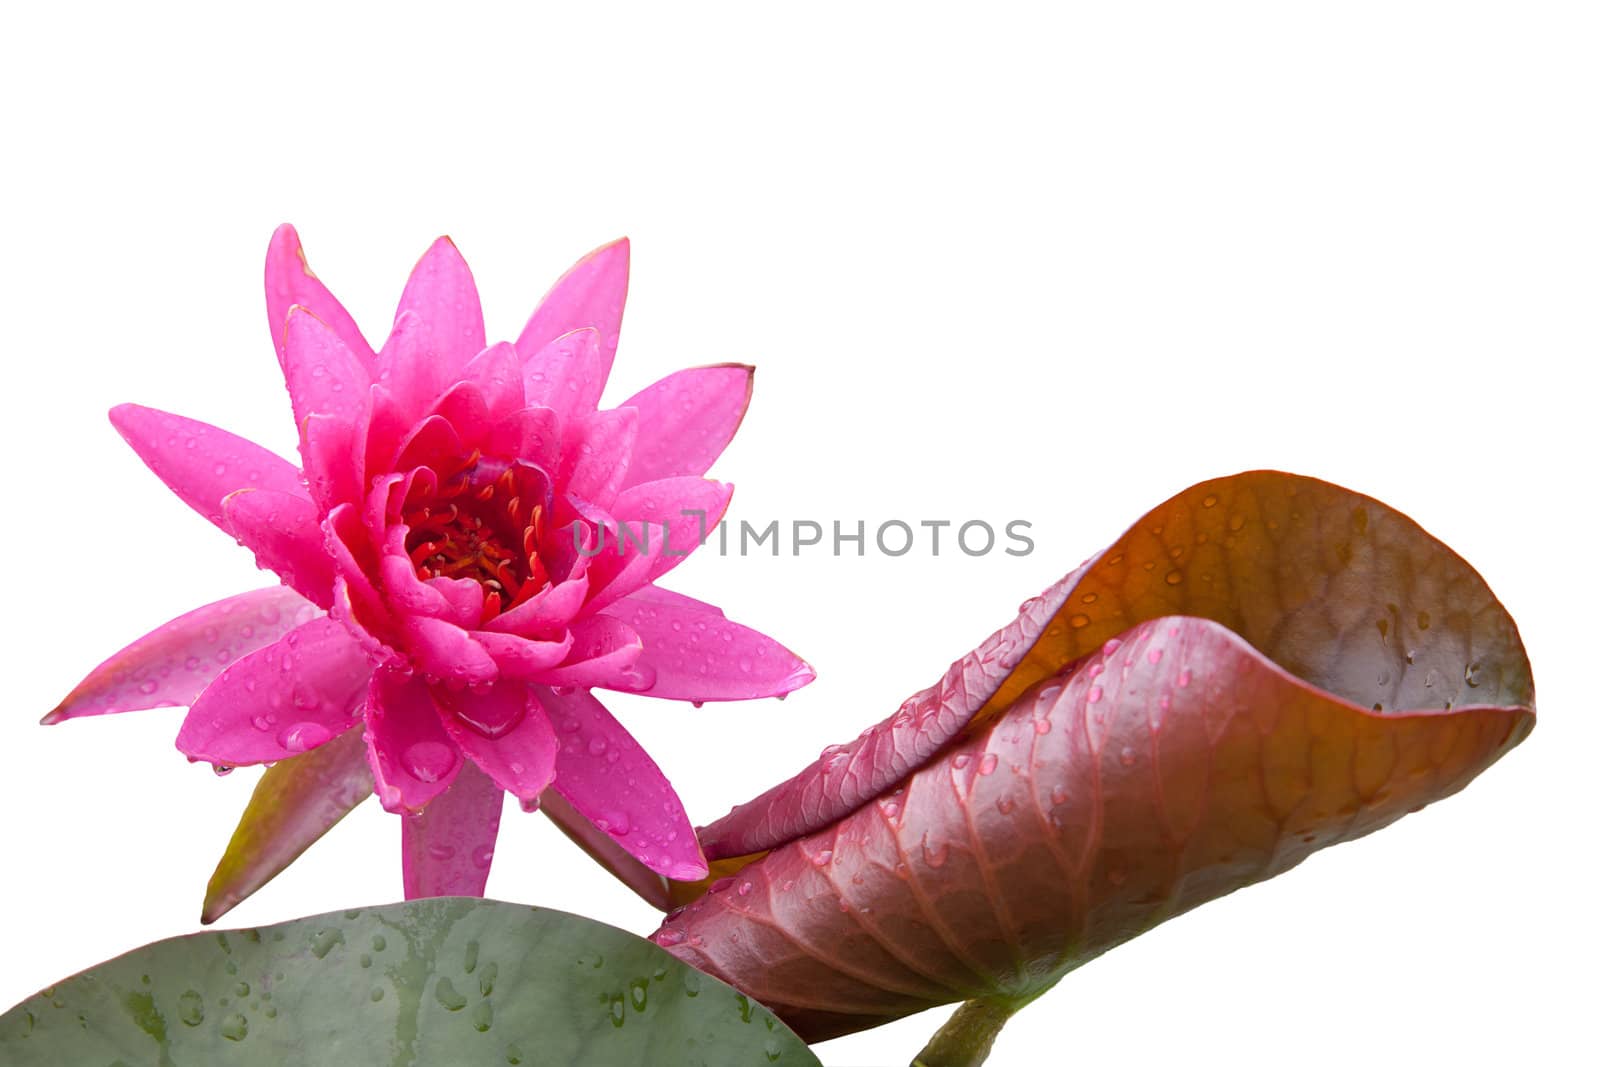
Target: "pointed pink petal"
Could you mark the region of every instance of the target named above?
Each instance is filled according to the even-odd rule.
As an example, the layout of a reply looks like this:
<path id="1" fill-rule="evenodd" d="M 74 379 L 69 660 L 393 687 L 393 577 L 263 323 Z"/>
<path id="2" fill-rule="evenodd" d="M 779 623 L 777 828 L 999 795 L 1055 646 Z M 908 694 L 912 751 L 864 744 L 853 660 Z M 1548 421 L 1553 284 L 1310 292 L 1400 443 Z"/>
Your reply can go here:
<path id="1" fill-rule="evenodd" d="M 387 389 L 403 424 L 409 426 L 416 421 L 438 395 L 434 377 L 429 370 L 433 357 L 428 347 L 429 335 L 416 313 L 407 311 L 397 315 L 390 332 L 376 358 L 375 380 Z"/>
<path id="2" fill-rule="evenodd" d="M 300 447 L 305 474 L 313 496 L 325 511 L 338 502 L 356 499 L 365 484 L 364 464 L 371 408 L 371 382 L 369 372 L 331 329 L 304 308 L 292 308 L 286 326 L 285 376 L 301 441 Z"/>
<path id="3" fill-rule="evenodd" d="M 435 577 L 426 581 L 430 587 L 441 593 L 450 607 L 449 620 L 466 629 L 476 629 L 482 618 L 485 602 L 485 589 L 478 581 L 466 578 Z"/>
<path id="4" fill-rule="evenodd" d="M 471 635 L 495 660 L 501 677 L 509 680 L 524 681 L 540 677 L 549 669 L 562 662 L 570 653 L 574 640 L 571 632 L 556 640 L 532 640 L 509 633 L 486 631 L 474 631 Z"/>
<path id="5" fill-rule="evenodd" d="M 447 467 L 465 452 L 459 435 L 448 420 L 436 415 L 430 415 L 416 425 L 401 443 L 395 466 L 398 470 L 406 471 L 421 466 L 433 468 Z"/>
<path id="6" fill-rule="evenodd" d="M 371 472 L 378 472 L 392 469 L 399 452 L 401 443 L 413 428 L 413 420 L 408 417 L 388 386 L 376 383 L 370 391 L 370 412 L 365 445 L 363 470 Z"/>
<path id="7" fill-rule="evenodd" d="M 529 405 L 541 405 L 556 411 L 564 421 L 594 413 L 608 373 L 609 362 L 602 348 L 597 331 L 592 328 L 583 328 L 556 338 L 525 359 L 522 370 L 524 394 Z"/>
<path id="8" fill-rule="evenodd" d="M 403 528 L 395 527 L 390 530 L 391 547 L 379 563 L 379 571 L 385 597 L 390 605 L 405 613 L 441 620 L 463 628 L 476 628 L 483 615 L 485 594 L 482 585 L 471 579 L 432 578 L 425 581 L 419 578 L 409 557 L 399 551 L 403 544 Z"/>
<path id="9" fill-rule="evenodd" d="M 283 223 L 273 234 L 267 254 L 265 274 L 266 297 L 269 326 L 280 362 L 286 360 L 285 327 L 291 306 L 298 305 L 305 307 L 330 327 L 369 371 L 374 364 L 375 356 L 348 312 L 311 271 L 294 227 Z"/>
<path id="10" fill-rule="evenodd" d="M 597 332 L 599 356 L 594 394 L 597 401 L 614 357 L 627 293 L 630 250 L 629 242 L 625 237 L 593 251 L 568 270 L 545 296 L 517 339 L 516 347 L 526 362 L 553 340 L 576 329 L 592 326 Z M 586 410 L 592 410 L 595 405 L 591 402 Z"/>
<path id="11" fill-rule="evenodd" d="M 442 721 L 452 740 L 503 789 L 526 802 L 535 801 L 553 777 L 557 743 L 542 706 L 528 685 L 506 682 L 484 690 L 436 691 L 435 695 L 447 712 Z"/>
<path id="12" fill-rule="evenodd" d="M 43 721 L 48 725 L 74 718 L 159 707 L 188 705 L 232 662 L 273 642 L 318 614 L 316 608 L 291 589 L 279 586 L 247 592 L 197 608 L 166 623 L 120 650 L 93 670 Z"/>
<path id="13" fill-rule="evenodd" d="M 459 378 L 462 370 L 486 345 L 479 297 L 468 266 L 448 237 L 441 237 L 430 247 L 413 270 L 401 298 L 396 314 L 396 328 L 408 312 L 415 316 L 417 328 L 405 355 L 397 355 L 391 364 L 397 395 L 420 404 L 429 404 Z"/>
<path id="14" fill-rule="evenodd" d="M 733 437 L 742 420 L 751 395 L 754 368 L 736 363 L 684 369 L 655 383 L 618 406 L 639 410 L 638 445 L 624 485 L 633 485 L 677 476 L 705 474 Z"/>
<path id="15" fill-rule="evenodd" d="M 312 414 L 326 415 L 350 424 L 360 421 L 367 407 L 371 382 L 369 372 L 333 329 L 303 307 L 291 308 L 285 327 L 286 347 L 284 371 L 297 426 Z"/>
<path id="16" fill-rule="evenodd" d="M 404 616 L 396 621 L 406 647 L 420 669 L 430 677 L 468 685 L 482 685 L 493 681 L 499 675 L 495 663 L 483 646 L 474 641 L 462 627 L 447 621 L 420 616 Z"/>
<path id="17" fill-rule="evenodd" d="M 653 482 L 623 490 L 616 499 L 611 517 L 597 518 L 605 530 L 605 547 L 590 561 L 590 583 L 594 590 L 583 610 L 587 614 L 596 612 L 663 576 L 693 552 L 726 511 L 734 487 L 728 484 L 695 477 L 682 477 Z"/>
<path id="18" fill-rule="evenodd" d="M 541 407 L 528 407 L 512 413 L 497 423 L 491 431 L 485 450 L 488 454 L 516 458 L 553 473 L 558 467 L 562 444 L 560 420 L 554 411 Z"/>
<path id="19" fill-rule="evenodd" d="M 319 746 L 356 724 L 372 666 L 348 630 L 332 618 L 320 617 L 292 630 L 276 643 L 256 651 L 231 664 L 196 699 L 177 737 L 177 747 L 189 757 L 227 766 L 277 761 Z"/>
<path id="20" fill-rule="evenodd" d="M 270 489 L 293 495 L 306 496 L 299 470 L 289 462 L 247 440 L 207 424 L 141 405 L 125 404 L 112 409 L 109 416 L 115 428 L 152 471 L 187 504 L 227 533 L 221 501 L 240 488 Z"/>
<path id="21" fill-rule="evenodd" d="M 652 584 L 629 595 L 628 600 L 635 603 L 647 603 L 677 608 L 691 608 L 718 616 L 723 616 L 722 609 L 715 605 Z"/>
<path id="22" fill-rule="evenodd" d="M 705 877 L 708 870 L 689 820 L 674 789 L 648 754 L 593 696 L 583 691 L 566 694 L 540 692 L 540 697 L 562 740 L 553 787 L 578 811 L 651 870 L 677 880 L 691 881 Z"/>
<path id="23" fill-rule="evenodd" d="M 486 629 L 531 638 L 547 636 L 565 629 L 584 604 L 589 588 L 587 574 L 580 573 L 576 577 L 548 588 L 518 606 L 500 614 L 485 624 Z"/>
<path id="24" fill-rule="evenodd" d="M 364 474 L 358 466 L 364 455 L 364 434 L 359 427 L 334 416 L 311 414 L 302 423 L 302 460 L 311 497 L 324 512 L 330 511 L 339 504 L 359 500 Z"/>
<path id="25" fill-rule="evenodd" d="M 490 427 L 488 406 L 480 388 L 476 383 L 464 381 L 451 385 L 433 406 L 432 412 L 447 421 L 456 431 L 465 446 L 469 447 L 486 437 Z"/>
<path id="26" fill-rule="evenodd" d="M 342 574 L 335 578 L 332 604 L 328 615 L 349 629 L 374 665 L 394 667 L 405 666 L 403 659 L 385 640 L 376 636 L 389 630 L 367 607 L 359 607 L 354 603 L 352 595 L 353 584 Z"/>
<path id="27" fill-rule="evenodd" d="M 379 566 L 384 596 L 390 605 L 405 613 L 447 620 L 453 613 L 452 606 L 442 592 L 419 579 L 409 558 L 396 553 L 388 553 L 381 560 Z"/>
<path id="28" fill-rule="evenodd" d="M 674 908 L 670 883 L 661 875 L 647 868 L 624 849 L 608 832 L 599 830 L 552 787 L 541 796 L 539 808 L 564 834 L 647 903 L 664 912 Z"/>
<path id="29" fill-rule="evenodd" d="M 374 671 L 367 697 L 366 726 L 367 755 L 381 805 L 391 813 L 421 809 L 446 790 L 462 767 L 461 752 L 444 730 L 441 713 L 425 683 L 418 677 L 391 670 Z"/>
<path id="30" fill-rule="evenodd" d="M 664 528 L 638 523 L 621 524 L 620 520 L 608 520 L 597 528 L 603 531 L 604 543 L 589 562 L 589 580 L 592 591 L 581 610 L 581 615 L 591 615 L 649 583 L 651 573 L 670 544 Z M 591 544 L 583 550 L 590 552 L 597 551 Z"/>
<path id="31" fill-rule="evenodd" d="M 330 607 L 334 573 L 332 560 L 327 553 L 316 506 L 307 499 L 270 490 L 242 490 L 224 499 L 224 514 L 237 539 L 256 555 L 258 566 L 274 571 L 287 584 L 324 609 Z"/>
<path id="32" fill-rule="evenodd" d="M 506 342 L 500 342 L 485 349 L 472 359 L 462 372 L 462 379 L 476 385 L 485 402 L 490 422 L 496 422 L 525 407 L 526 403 L 523 386 L 523 375 L 521 359 L 514 346 Z"/>
<path id="33" fill-rule="evenodd" d="M 550 686 L 599 687 L 630 691 L 646 689 L 653 680 L 648 669 L 639 665 L 643 645 L 639 635 L 621 620 L 602 614 L 587 617 L 574 624 L 571 630 L 572 645 L 565 661 L 561 665 L 538 672 L 538 681 Z"/>
<path id="34" fill-rule="evenodd" d="M 386 633 L 392 625 L 391 613 L 369 577 L 378 571 L 379 557 L 373 546 L 367 529 L 354 505 L 343 502 L 329 513 L 324 525 L 325 547 L 333 561 L 338 580 L 346 583 L 352 603 L 364 628 Z"/>
<path id="35" fill-rule="evenodd" d="M 503 806 L 504 792 L 471 763 L 464 764 L 448 789 L 431 801 L 422 811 L 403 817 L 402 846 L 405 896 L 407 900 L 437 896 L 481 896 L 486 885 Z"/>
<path id="36" fill-rule="evenodd" d="M 752 699 L 786 694 L 814 680 L 815 674 L 808 664 L 768 636 L 732 621 L 686 597 L 676 605 L 660 595 L 667 592 L 652 585 L 649 597 L 636 594 L 608 606 L 606 614 L 622 620 L 639 634 L 645 647 L 638 663 L 655 676 L 651 687 L 635 691 L 647 696 L 698 701 Z"/>
<path id="37" fill-rule="evenodd" d="M 563 433 L 562 458 L 556 481 L 563 491 L 603 508 L 610 508 L 625 477 L 636 441 L 638 413 L 629 407 L 586 414 L 567 424 Z"/>

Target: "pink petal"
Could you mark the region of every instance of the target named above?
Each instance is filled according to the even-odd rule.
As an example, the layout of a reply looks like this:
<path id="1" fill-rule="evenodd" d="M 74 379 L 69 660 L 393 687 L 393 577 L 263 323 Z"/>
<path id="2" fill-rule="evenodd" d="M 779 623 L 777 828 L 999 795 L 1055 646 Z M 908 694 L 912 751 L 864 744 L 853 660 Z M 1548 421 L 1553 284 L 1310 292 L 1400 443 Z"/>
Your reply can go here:
<path id="1" fill-rule="evenodd" d="M 427 584 L 442 595 L 450 607 L 449 620 L 466 629 L 475 629 L 482 620 L 485 602 L 485 589 L 476 579 L 437 577 L 427 580 Z"/>
<path id="2" fill-rule="evenodd" d="M 366 734 L 368 757 L 380 802 L 385 809 L 394 813 L 421 809 L 446 790 L 462 767 L 461 753 L 444 729 L 442 715 L 427 685 L 417 676 L 391 670 L 379 670 L 373 673 L 367 699 Z"/>
<path id="3" fill-rule="evenodd" d="M 496 662 L 501 678 L 512 680 L 524 681 L 540 677 L 548 670 L 566 659 L 572 648 L 574 640 L 571 632 L 556 640 L 532 640 L 509 633 L 486 631 L 474 631 L 471 636 L 486 649 Z"/>
<path id="4" fill-rule="evenodd" d="M 116 429 L 152 471 L 188 505 L 228 533 L 222 510 L 222 499 L 243 488 L 271 489 L 292 495 L 306 496 L 298 469 L 285 460 L 247 440 L 207 424 L 141 405 L 125 404 L 112 409 L 109 416 Z"/>
<path id="5" fill-rule="evenodd" d="M 332 561 L 327 552 L 316 506 L 307 499 L 270 490 L 242 490 L 225 498 L 222 509 L 237 539 L 256 555 L 258 566 L 274 571 L 287 584 L 324 609 L 330 607 L 334 574 Z"/>
<path id="6" fill-rule="evenodd" d="M 485 450 L 488 454 L 516 458 L 539 467 L 548 472 L 556 471 L 560 459 L 562 439 L 559 417 L 550 408 L 530 407 L 514 412 L 498 422 L 491 431 Z"/>
<path id="7" fill-rule="evenodd" d="M 446 468 L 465 453 L 460 437 L 449 421 L 437 415 L 429 415 L 414 427 L 401 443 L 395 466 L 397 470 L 406 471 L 424 465 L 434 469 Z"/>
<path id="8" fill-rule="evenodd" d="M 636 440 L 638 413 L 629 407 L 586 414 L 567 424 L 563 433 L 562 459 L 555 483 L 566 492 L 603 508 L 610 508 L 625 478 Z"/>
<path id="9" fill-rule="evenodd" d="M 587 617 L 574 624 L 571 631 L 572 646 L 563 664 L 538 673 L 538 681 L 550 686 L 600 687 L 631 691 L 646 689 L 653 680 L 648 670 L 639 666 L 643 645 L 639 635 L 621 620 L 602 614 Z"/>
<path id="10" fill-rule="evenodd" d="M 400 554 L 391 552 L 384 555 L 379 564 L 379 571 L 385 598 L 390 605 L 407 614 L 428 616 L 432 618 L 447 619 L 453 614 L 453 608 L 442 592 L 419 579 L 409 558 Z"/>
<path id="11" fill-rule="evenodd" d="M 333 329 L 304 308 L 291 308 L 285 327 L 286 347 L 284 370 L 297 426 L 312 414 L 324 415 L 352 425 L 362 420 L 369 400 L 368 392 L 372 383 L 368 370 Z"/>
<path id="12" fill-rule="evenodd" d="M 421 811 L 403 818 L 402 845 L 405 895 L 407 900 L 437 896 L 481 896 L 486 885 L 503 806 L 504 792 L 471 763 L 464 764 L 450 786 Z"/>
<path id="13" fill-rule="evenodd" d="M 556 338 L 527 357 L 523 365 L 523 389 L 528 404 L 546 406 L 557 412 L 564 421 L 594 413 L 608 373 L 609 359 L 603 352 L 597 331 L 592 328 L 583 328 Z"/>
<path id="14" fill-rule="evenodd" d="M 547 588 L 522 604 L 500 614 L 485 624 L 486 629 L 531 638 L 536 638 L 564 630 L 584 604 L 589 586 L 587 575 L 582 572 L 575 577 Z"/>
<path id="15" fill-rule="evenodd" d="M 730 484 L 694 477 L 682 477 L 653 482 L 623 490 L 613 506 L 613 517 L 605 522 L 605 547 L 590 562 L 591 595 L 583 611 L 593 613 L 647 585 L 668 572 L 698 547 L 704 535 L 714 528 L 726 510 L 733 488 Z"/>
<path id="16" fill-rule="evenodd" d="M 676 476 L 704 474 L 735 435 L 748 405 L 752 391 L 754 368 L 737 363 L 683 369 L 653 384 L 618 406 L 636 408 L 639 413 L 639 443 L 624 485 L 632 485 Z"/>
<path id="17" fill-rule="evenodd" d="M 430 677 L 462 684 L 480 685 L 492 682 L 498 675 L 497 667 L 487 651 L 459 626 L 442 620 L 419 616 L 404 616 L 397 620 L 397 625 L 406 647 L 419 668 Z"/>
<path id="18" fill-rule="evenodd" d="M 360 499 L 364 473 L 358 465 L 363 459 L 365 434 L 360 426 L 351 424 L 336 416 L 312 414 L 301 425 L 302 436 L 301 453 L 311 497 L 325 513 L 339 504 Z"/>
<path id="19" fill-rule="evenodd" d="M 630 249 L 628 240 L 624 238 L 592 251 L 565 273 L 545 296 L 517 339 L 516 346 L 525 361 L 558 337 L 583 326 L 596 328 L 599 346 L 598 381 L 594 394 L 597 400 L 614 357 L 627 293 Z"/>
<path id="20" fill-rule="evenodd" d="M 526 404 L 523 387 L 523 374 L 521 360 L 514 346 L 509 343 L 501 342 L 486 348 L 471 360 L 462 372 L 462 379 L 475 385 L 483 397 L 487 407 L 489 421 L 496 422 L 523 408 Z"/>
<path id="21" fill-rule="evenodd" d="M 484 690 L 436 691 L 436 697 L 447 710 L 442 723 L 452 739 L 500 787 L 526 802 L 534 802 L 553 777 L 557 742 L 539 700 L 527 685 L 507 682 Z"/>
<path id="22" fill-rule="evenodd" d="M 673 603 L 674 594 L 654 586 L 608 606 L 605 613 L 623 621 L 640 635 L 645 647 L 638 663 L 655 676 L 651 687 L 638 690 L 642 695 L 695 701 L 748 699 L 783 695 L 811 682 L 816 676 L 810 666 L 772 638 L 722 617 L 721 612 L 684 597 Z"/>
<path id="23" fill-rule="evenodd" d="M 430 247 L 413 270 L 398 305 L 395 327 L 408 312 L 415 316 L 417 328 L 405 355 L 397 355 L 391 365 L 397 396 L 422 404 L 430 403 L 459 378 L 461 370 L 485 347 L 485 336 L 479 297 L 469 268 L 449 238 L 441 237 Z"/>
<path id="24" fill-rule="evenodd" d="M 693 881 L 709 873 L 689 820 L 672 786 L 648 754 L 593 696 L 583 691 L 566 694 L 540 692 L 540 697 L 561 738 L 554 789 L 590 821 L 651 870 L 677 880 Z"/>
<path id="25" fill-rule="evenodd" d="M 342 574 L 335 578 L 332 605 L 329 610 L 329 616 L 348 628 L 374 664 L 395 667 L 406 666 L 403 659 L 379 634 L 388 632 L 380 619 L 364 606 L 358 607 L 352 597 L 353 584 Z"/>
<path id="26" fill-rule="evenodd" d="M 392 469 L 402 441 L 413 429 L 413 422 L 386 385 L 375 384 L 370 391 L 370 411 L 364 455 L 364 471 L 378 472 Z"/>
<path id="27" fill-rule="evenodd" d="M 291 306 L 301 305 L 313 313 L 336 333 L 347 348 L 370 370 L 375 362 L 374 354 L 349 314 L 311 271 L 294 227 L 286 223 L 278 227 L 270 242 L 266 260 L 265 281 L 269 326 L 281 365 L 286 358 L 285 327 Z"/>
<path id="28" fill-rule="evenodd" d="M 674 908 L 670 884 L 666 878 L 648 869 L 618 844 L 610 834 L 597 828 L 552 787 L 541 796 L 539 808 L 564 834 L 649 904 L 664 912 Z"/>
<path id="29" fill-rule="evenodd" d="M 297 627 L 271 646 L 257 650 L 229 665 L 196 699 L 178 734 L 177 747 L 191 758 L 228 766 L 277 761 L 319 746 L 356 724 L 372 665 L 348 630 L 332 618 L 320 617 Z"/>
<path id="30" fill-rule="evenodd" d="M 630 595 L 628 599 L 635 603 L 663 604 L 672 607 L 692 608 L 719 616 L 723 615 L 722 609 L 715 605 L 658 586 L 652 585 L 643 588 Z"/>
<path id="31" fill-rule="evenodd" d="M 465 446 L 469 447 L 486 436 L 490 426 L 488 406 L 480 388 L 476 383 L 463 381 L 450 386 L 433 406 L 432 412 L 447 421 L 456 431 Z"/>
<path id="32" fill-rule="evenodd" d="M 371 411 L 371 382 L 369 372 L 331 329 L 304 308 L 292 308 L 286 326 L 287 355 L 283 366 L 297 426 L 301 433 L 301 451 L 306 477 L 314 497 L 325 511 L 340 501 L 357 499 L 365 484 L 364 468 Z"/>
<path id="33" fill-rule="evenodd" d="M 315 607 L 292 590 L 279 586 L 239 594 L 193 610 L 144 635 L 100 664 L 42 721 L 48 725 L 74 718 L 159 707 L 188 705 L 232 662 L 273 642 L 318 614 Z"/>
<path id="34" fill-rule="evenodd" d="M 347 584 L 352 604 L 365 626 L 386 632 L 393 623 L 388 608 L 369 577 L 378 571 L 379 557 L 359 513 L 353 504 L 342 503 L 330 511 L 324 525 L 325 547 L 334 564 L 336 574 Z"/>

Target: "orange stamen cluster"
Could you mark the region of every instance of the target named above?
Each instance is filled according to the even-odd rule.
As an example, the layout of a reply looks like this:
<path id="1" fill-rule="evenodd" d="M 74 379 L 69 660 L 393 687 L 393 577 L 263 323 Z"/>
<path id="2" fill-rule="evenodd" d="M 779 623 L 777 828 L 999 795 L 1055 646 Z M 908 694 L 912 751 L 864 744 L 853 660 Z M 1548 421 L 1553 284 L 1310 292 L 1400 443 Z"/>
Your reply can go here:
<path id="1" fill-rule="evenodd" d="M 537 551 L 544 532 L 544 507 L 521 497 L 514 471 L 508 467 L 490 481 L 480 480 L 479 454 L 472 455 L 458 472 L 444 481 L 427 501 L 405 511 L 404 521 L 409 528 L 405 546 L 419 578 L 470 578 L 484 586 L 486 619 L 521 604 L 548 586 L 550 579 Z"/>

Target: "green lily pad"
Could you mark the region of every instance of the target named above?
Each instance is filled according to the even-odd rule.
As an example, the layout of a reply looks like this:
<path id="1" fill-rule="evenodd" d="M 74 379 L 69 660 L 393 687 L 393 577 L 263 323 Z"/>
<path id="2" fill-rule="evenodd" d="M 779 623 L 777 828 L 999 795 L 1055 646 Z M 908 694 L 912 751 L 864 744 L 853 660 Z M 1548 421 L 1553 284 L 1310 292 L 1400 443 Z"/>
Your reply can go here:
<path id="1" fill-rule="evenodd" d="M 314 916 L 258 929 L 199 933 L 154 943 L 81 973 L 31 997 L 0 1017 L 0 1062 L 15 1066 L 72 1064 L 99 1067 L 216 1067 L 290 1064 L 348 1067 L 596 1065 L 781 1065 L 821 1067 L 813 1053 L 765 1008 L 630 933 L 563 912 L 472 898 L 438 898 Z"/>

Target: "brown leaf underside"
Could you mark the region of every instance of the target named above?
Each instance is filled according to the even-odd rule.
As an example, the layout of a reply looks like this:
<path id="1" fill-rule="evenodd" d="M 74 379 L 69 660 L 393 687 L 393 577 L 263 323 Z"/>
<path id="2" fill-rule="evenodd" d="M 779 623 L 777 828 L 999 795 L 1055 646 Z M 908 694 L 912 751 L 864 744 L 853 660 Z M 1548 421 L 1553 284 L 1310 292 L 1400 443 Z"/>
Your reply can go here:
<path id="1" fill-rule="evenodd" d="M 1336 486 L 1271 471 L 1196 485 L 1154 511 L 1062 586 L 1048 626 L 954 744 L 844 817 L 826 820 L 749 865 L 662 926 L 657 941 L 772 1007 L 810 1041 L 852 1032 L 940 1003 L 977 998 L 1025 1001 L 1081 963 L 1175 914 L 1293 866 L 1315 849 L 1363 835 L 1456 790 L 1527 735 L 1533 726 L 1531 674 L 1513 623 L 1472 568 L 1400 513 Z M 789 784 L 802 794 L 828 794 L 829 770 L 824 761 Z"/>

